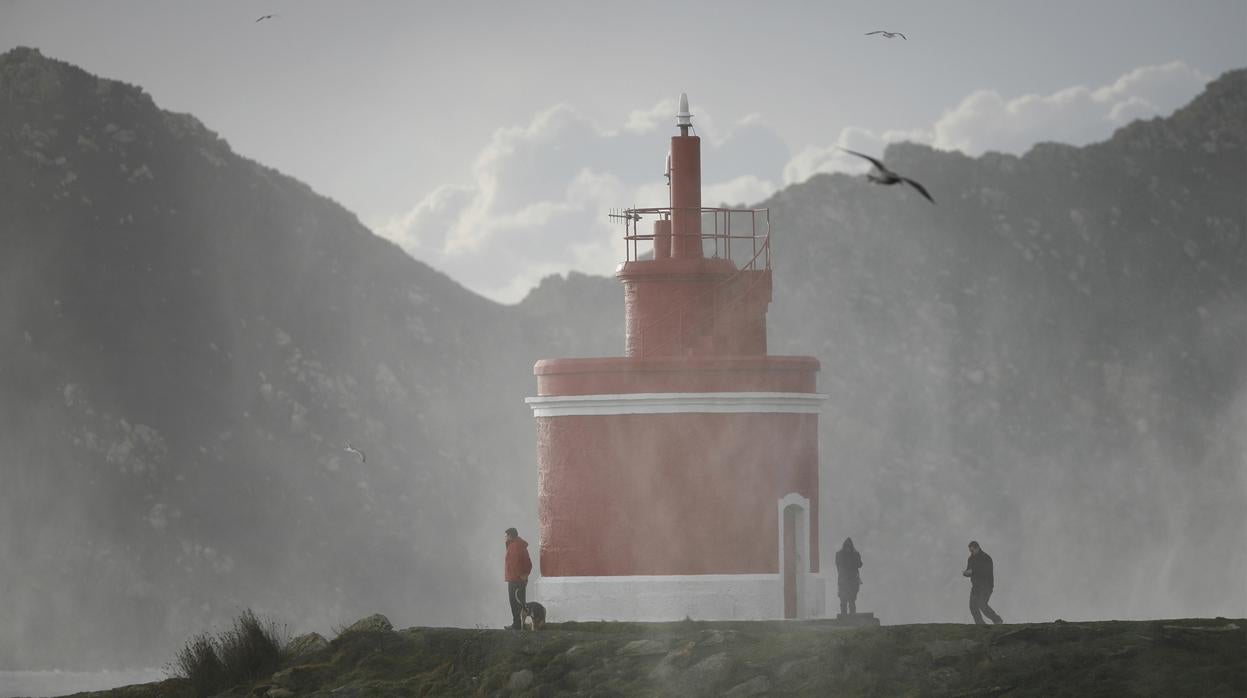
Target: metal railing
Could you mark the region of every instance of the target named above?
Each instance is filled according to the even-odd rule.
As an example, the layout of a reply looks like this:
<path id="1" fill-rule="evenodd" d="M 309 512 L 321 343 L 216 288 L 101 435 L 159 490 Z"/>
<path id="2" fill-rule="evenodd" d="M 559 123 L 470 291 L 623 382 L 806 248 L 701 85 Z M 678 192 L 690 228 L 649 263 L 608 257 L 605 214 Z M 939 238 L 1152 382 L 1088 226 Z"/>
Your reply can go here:
<path id="1" fill-rule="evenodd" d="M 683 354 L 690 348 L 686 340 L 685 327 L 695 321 L 698 326 L 712 325 L 728 310 L 747 298 L 764 276 L 756 273 L 748 285 L 725 301 L 716 302 L 712 315 L 689 318 L 691 308 L 701 308 L 708 297 L 717 296 L 724 288 L 739 281 L 746 272 L 770 270 L 771 264 L 769 209 L 732 209 L 703 207 L 698 211 L 702 219 L 703 231 L 700 235 L 704 257 L 727 259 L 733 263 L 733 240 L 738 254 L 744 247 L 750 255 L 735 272 L 705 289 L 689 301 L 676 306 L 663 315 L 650 321 L 638 329 L 637 350 L 640 356 L 661 351 L 674 341 L 680 341 L 679 354 Z M 655 208 L 635 208 L 612 211 L 609 217 L 623 221 L 625 227 L 626 261 L 641 261 L 640 243 L 655 240 L 656 236 L 653 232 L 642 233 L 639 229 L 641 222 L 652 215 L 657 220 L 670 220 L 673 209 L 669 207 Z M 674 318 L 676 331 L 654 346 L 646 347 L 647 336 L 660 327 L 669 326 Z M 742 227 L 733 230 L 733 215 L 740 217 L 748 216 L 747 235 Z M 674 246 L 679 235 L 672 230 L 670 237 Z"/>
<path id="2" fill-rule="evenodd" d="M 669 207 L 653 208 L 631 208 L 611 211 L 608 217 L 623 221 L 625 228 L 626 261 L 640 261 L 642 252 L 640 242 L 654 242 L 656 236 L 651 232 L 641 232 L 639 225 L 649 217 L 653 220 L 670 220 L 674 211 L 697 211 L 701 218 L 703 231 L 700 235 L 704 256 L 716 258 L 724 258 L 733 261 L 733 241 L 748 241 L 751 264 L 761 263 L 766 270 L 770 268 L 769 244 L 770 234 L 769 209 L 736 209 L 720 208 L 680 209 Z M 672 240 L 680 238 L 678 231 L 672 231 Z M 760 259 L 758 253 L 765 250 L 766 254 Z M 738 251 L 743 243 L 735 242 Z M 748 217 L 747 222 L 739 220 Z M 708 227 L 711 232 L 704 232 Z"/>

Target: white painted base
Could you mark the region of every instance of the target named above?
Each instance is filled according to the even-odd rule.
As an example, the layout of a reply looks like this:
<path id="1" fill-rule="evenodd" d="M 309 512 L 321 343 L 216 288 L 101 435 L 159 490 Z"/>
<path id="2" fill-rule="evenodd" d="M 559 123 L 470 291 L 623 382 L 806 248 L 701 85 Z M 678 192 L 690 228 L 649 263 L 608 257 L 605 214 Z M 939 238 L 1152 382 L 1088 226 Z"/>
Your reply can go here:
<path id="1" fill-rule="evenodd" d="M 529 589 L 528 598 L 545 604 L 549 622 L 606 620 L 655 622 L 683 620 L 765 620 L 782 618 L 784 609 L 781 577 L 777 574 L 728 575 L 577 577 L 542 577 Z M 826 583 L 822 575 L 806 573 L 800 586 L 799 615 L 804 618 L 825 617 Z"/>

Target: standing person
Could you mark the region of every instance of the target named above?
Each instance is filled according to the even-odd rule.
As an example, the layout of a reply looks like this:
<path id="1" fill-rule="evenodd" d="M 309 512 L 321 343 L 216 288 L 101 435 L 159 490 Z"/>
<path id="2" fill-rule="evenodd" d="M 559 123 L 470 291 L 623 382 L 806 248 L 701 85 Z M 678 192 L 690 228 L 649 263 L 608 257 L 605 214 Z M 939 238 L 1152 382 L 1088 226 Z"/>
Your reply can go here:
<path id="1" fill-rule="evenodd" d="M 977 541 L 971 541 L 968 546 L 970 554 L 963 576 L 970 578 L 972 585 L 969 603 L 969 607 L 976 624 L 981 625 L 985 624 L 981 614 L 986 614 L 995 625 L 1003 622 L 1002 618 L 988 605 L 988 601 L 993 592 L 994 584 L 994 574 L 992 558 L 982 549 Z"/>
<path id="2" fill-rule="evenodd" d="M 856 598 L 861 585 L 860 570 L 862 563 L 860 554 L 855 548 L 851 538 L 846 538 L 841 549 L 835 554 L 835 560 L 838 576 L 838 594 L 840 601 L 840 615 L 851 614 L 856 614 Z"/>
<path id="3" fill-rule="evenodd" d="M 526 601 L 526 584 L 532 568 L 532 563 L 527 549 L 529 544 L 518 536 L 518 530 L 512 527 L 505 530 L 506 541 L 505 546 L 504 574 L 508 589 L 508 596 L 514 622 L 506 628 L 518 630 L 523 626 L 521 612 Z"/>

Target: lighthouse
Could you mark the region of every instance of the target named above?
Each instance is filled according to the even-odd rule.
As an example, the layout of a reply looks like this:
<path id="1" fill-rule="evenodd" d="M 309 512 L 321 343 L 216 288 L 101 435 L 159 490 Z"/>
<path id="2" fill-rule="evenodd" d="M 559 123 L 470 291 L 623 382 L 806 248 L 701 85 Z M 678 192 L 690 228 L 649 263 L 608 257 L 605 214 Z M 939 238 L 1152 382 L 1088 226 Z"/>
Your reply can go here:
<path id="1" fill-rule="evenodd" d="M 623 225 L 626 254 L 615 275 L 624 284 L 625 355 L 605 358 L 550 358 L 535 363 L 537 395 L 526 399 L 536 418 L 540 575 L 535 588 L 553 620 L 635 620 L 806 618 L 824 615 L 826 584 L 820 571 L 818 418 L 825 396 L 817 393 L 818 360 L 807 356 L 769 356 L 765 315 L 772 298 L 771 233 L 768 209 L 709 208 L 702 206 L 700 140 L 695 134 L 686 94 L 682 95 L 664 166 L 670 195 L 666 207 L 624 209 L 611 215 Z"/>

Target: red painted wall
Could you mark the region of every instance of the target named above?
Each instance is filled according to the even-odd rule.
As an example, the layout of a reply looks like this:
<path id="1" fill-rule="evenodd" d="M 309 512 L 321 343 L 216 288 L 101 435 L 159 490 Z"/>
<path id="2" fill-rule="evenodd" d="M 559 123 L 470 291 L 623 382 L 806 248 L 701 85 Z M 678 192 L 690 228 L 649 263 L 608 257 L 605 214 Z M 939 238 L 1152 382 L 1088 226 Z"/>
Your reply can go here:
<path id="1" fill-rule="evenodd" d="M 734 357 L 666 357 L 646 359 L 618 357 L 539 360 L 534 366 L 539 396 L 683 392 L 783 392 L 816 393 L 816 375 L 820 365 L 818 358 L 798 356 L 738 356 Z"/>
<path id="2" fill-rule="evenodd" d="M 771 270 L 738 270 L 730 260 L 718 258 L 699 258 L 666 258 L 625 262 L 615 273 L 625 286 L 625 353 L 629 358 L 699 355 L 738 356 L 767 354 L 765 313 L 772 297 Z"/>
<path id="3" fill-rule="evenodd" d="M 778 573 L 778 499 L 793 491 L 811 500 L 811 571 L 818 571 L 818 477 L 817 414 L 691 414 L 538 417 L 539 501 L 541 573 L 547 576 L 666 575 L 757 573 Z"/>

